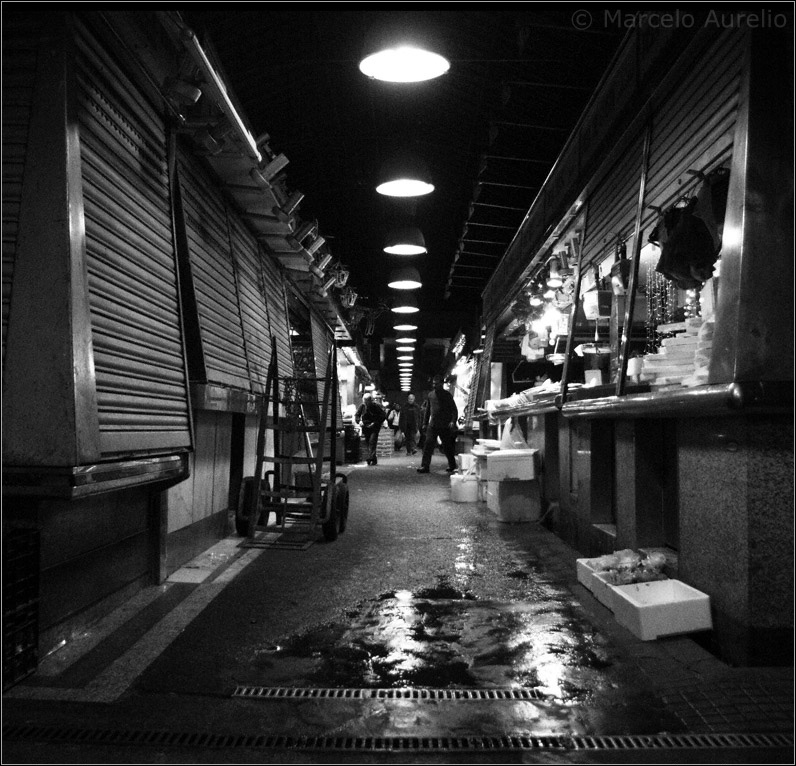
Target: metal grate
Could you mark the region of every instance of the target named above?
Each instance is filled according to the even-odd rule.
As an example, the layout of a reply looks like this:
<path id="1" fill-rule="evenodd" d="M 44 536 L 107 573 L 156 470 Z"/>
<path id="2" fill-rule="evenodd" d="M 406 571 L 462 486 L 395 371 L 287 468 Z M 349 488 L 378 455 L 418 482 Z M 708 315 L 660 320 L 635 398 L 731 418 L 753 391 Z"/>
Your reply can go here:
<path id="1" fill-rule="evenodd" d="M 794 747 L 794 736 L 782 734 L 707 734 L 592 736 L 523 736 L 429 737 L 385 736 L 351 737 L 218 734 L 149 730 L 114 730 L 22 725 L 7 725 L 3 727 L 3 740 L 130 746 L 139 745 L 215 748 L 293 749 L 300 750 L 394 752 L 454 752 L 546 750 L 627 750 L 660 749 L 774 748 Z"/>
<path id="2" fill-rule="evenodd" d="M 312 698 L 335 699 L 372 699 L 455 700 L 544 700 L 548 698 L 540 692 L 534 689 L 515 688 L 501 689 L 449 689 L 415 688 L 303 688 L 277 687 L 238 686 L 231 696 L 238 697 L 275 699 Z"/>

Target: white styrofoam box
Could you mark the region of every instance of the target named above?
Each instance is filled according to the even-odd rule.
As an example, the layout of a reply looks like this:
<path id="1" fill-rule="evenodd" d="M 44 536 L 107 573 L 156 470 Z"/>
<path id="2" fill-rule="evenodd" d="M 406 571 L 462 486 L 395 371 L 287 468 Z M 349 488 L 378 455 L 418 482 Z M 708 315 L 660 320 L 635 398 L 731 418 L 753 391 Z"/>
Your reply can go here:
<path id="1" fill-rule="evenodd" d="M 451 498 L 453 502 L 476 502 L 478 499 L 478 479 L 473 475 L 452 474 L 450 477 L 451 489 Z"/>
<path id="2" fill-rule="evenodd" d="M 501 449 L 489 454 L 487 458 L 488 481 L 525 481 L 537 479 L 536 463 L 538 450 L 534 449 Z"/>
<path id="3" fill-rule="evenodd" d="M 676 579 L 668 579 L 613 587 L 613 609 L 617 622 L 642 640 L 651 640 L 664 635 L 673 635 L 708 629 L 712 627 L 709 596 Z"/>
<path id="4" fill-rule="evenodd" d="M 487 507 L 495 513 L 500 521 L 512 523 L 527 522 L 538 520 L 541 510 L 541 493 L 538 481 L 496 481 L 488 480 L 487 485 Z"/>
<path id="5" fill-rule="evenodd" d="M 464 473 L 470 470 L 475 462 L 476 458 L 470 453 L 460 453 L 455 456 L 459 470 Z"/>
<path id="6" fill-rule="evenodd" d="M 596 572 L 594 565 L 595 565 L 596 559 L 581 558 L 576 560 L 577 576 L 579 582 L 590 591 L 594 591 L 594 586 L 593 577 Z"/>
<path id="7" fill-rule="evenodd" d="M 614 612 L 616 598 L 615 594 L 616 586 L 611 584 L 612 578 L 612 573 L 604 571 L 599 572 L 594 572 L 592 576 L 592 581 L 593 587 L 592 592 L 596 599 L 610 610 Z"/>

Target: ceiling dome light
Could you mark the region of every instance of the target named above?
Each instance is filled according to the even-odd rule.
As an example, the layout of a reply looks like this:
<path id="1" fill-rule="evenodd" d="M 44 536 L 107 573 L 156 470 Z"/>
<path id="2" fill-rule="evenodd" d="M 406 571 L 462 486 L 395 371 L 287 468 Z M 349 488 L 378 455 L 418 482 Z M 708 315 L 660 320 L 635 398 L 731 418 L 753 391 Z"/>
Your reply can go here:
<path id="1" fill-rule="evenodd" d="M 406 45 L 385 49 L 367 56 L 360 62 L 359 67 L 360 71 L 367 76 L 376 79 L 389 82 L 417 82 L 424 81 L 438 77 L 446 73 L 450 67 L 450 63 L 443 56 L 423 49 Z"/>
<path id="2" fill-rule="evenodd" d="M 394 326 L 394 330 L 402 332 L 411 331 L 417 330 L 419 328 L 415 325 L 409 324 L 399 324 Z M 398 339 L 402 342 L 410 342 L 403 339 Z"/>
<path id="3" fill-rule="evenodd" d="M 384 164 L 379 175 L 376 191 L 386 196 L 403 197 L 412 197 L 426 195 L 433 191 L 435 187 L 431 181 L 429 172 L 424 162 L 415 156 L 401 153 Z"/>
<path id="4" fill-rule="evenodd" d="M 422 254 L 427 252 L 424 237 L 420 229 L 414 226 L 406 226 L 391 230 L 388 234 L 385 240 L 385 245 L 383 249 L 386 253 L 397 255 L 415 255 Z"/>
<path id="5" fill-rule="evenodd" d="M 391 272 L 388 283 L 388 287 L 398 290 L 412 290 L 420 288 L 422 285 L 421 278 L 418 269 L 414 267 L 409 266 L 397 269 Z"/>
<path id="6" fill-rule="evenodd" d="M 393 313 L 405 314 L 415 313 L 419 312 L 419 307 L 417 303 L 417 300 L 411 292 L 403 291 L 405 294 L 395 300 L 394 304 L 391 310 Z"/>
<path id="7" fill-rule="evenodd" d="M 407 345 L 405 346 L 397 346 L 395 351 L 406 352 L 414 351 L 414 346 Z"/>
<path id="8" fill-rule="evenodd" d="M 400 360 L 411 360 L 414 358 L 410 355 L 404 355 L 402 356 L 398 356 L 397 359 Z"/>

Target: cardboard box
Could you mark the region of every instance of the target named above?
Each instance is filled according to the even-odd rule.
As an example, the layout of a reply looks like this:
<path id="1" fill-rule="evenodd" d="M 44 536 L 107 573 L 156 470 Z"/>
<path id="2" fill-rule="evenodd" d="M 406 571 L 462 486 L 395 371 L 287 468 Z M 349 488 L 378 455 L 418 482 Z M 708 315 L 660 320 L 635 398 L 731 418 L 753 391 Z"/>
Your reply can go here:
<path id="1" fill-rule="evenodd" d="M 536 462 L 538 450 L 534 449 L 503 449 L 490 453 L 487 457 L 487 481 L 529 481 L 537 478 Z M 485 478 L 482 471 L 481 478 Z"/>
<path id="2" fill-rule="evenodd" d="M 533 480 L 525 481 L 496 481 L 488 480 L 487 485 L 487 507 L 495 513 L 500 521 L 511 523 L 531 522 L 538 519 L 541 511 L 541 494 L 538 482 Z"/>
<path id="3" fill-rule="evenodd" d="M 613 609 L 617 622 L 642 640 L 651 640 L 666 635 L 673 635 L 711 629 L 712 625 L 709 600 L 707 595 L 676 579 L 656 581 L 612 587 Z"/>

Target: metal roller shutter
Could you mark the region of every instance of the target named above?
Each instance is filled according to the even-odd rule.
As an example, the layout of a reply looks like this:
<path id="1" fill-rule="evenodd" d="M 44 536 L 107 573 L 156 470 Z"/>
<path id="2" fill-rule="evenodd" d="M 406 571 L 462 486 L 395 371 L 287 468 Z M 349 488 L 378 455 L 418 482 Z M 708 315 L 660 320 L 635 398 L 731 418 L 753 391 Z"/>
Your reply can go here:
<path id="1" fill-rule="evenodd" d="M 229 214 L 230 235 L 237 276 L 241 313 L 252 388 L 256 393 L 264 393 L 270 356 L 270 329 L 265 294 L 265 289 L 258 244 L 234 214 Z"/>
<path id="2" fill-rule="evenodd" d="M 657 104 L 651 132 L 649 166 L 645 193 L 647 209 L 644 224 L 648 226 L 656 214 L 650 206 L 666 207 L 677 201 L 677 196 L 683 194 L 694 179 L 689 170 L 701 171 L 715 166 L 716 161 L 731 154 L 737 112 L 740 81 L 744 50 L 744 34 L 738 30 L 727 30 L 707 49 L 694 68 Z"/>
<path id="3" fill-rule="evenodd" d="M 638 133 L 633 139 L 618 161 L 604 176 L 588 199 L 586 235 L 583 247 L 583 264 L 598 263 L 613 253 L 618 233 L 624 241 L 632 234 L 638 199 L 638 192 L 642 169 L 643 135 Z"/>
<path id="4" fill-rule="evenodd" d="M 479 384 L 482 369 L 483 355 L 480 355 L 475 361 L 471 378 L 469 394 L 464 416 L 465 417 L 464 428 L 469 431 L 472 427 L 472 423 L 477 405 Z"/>
<path id="5" fill-rule="evenodd" d="M 89 289 L 101 449 L 103 454 L 151 451 L 191 447 L 188 401 L 171 224 L 164 121 L 109 53 L 82 25 L 76 24 L 78 101 Z"/>
<path id="6" fill-rule="evenodd" d="M 311 311 L 312 338 L 316 372 L 319 378 L 325 376 L 329 359 L 330 351 L 334 340 L 326 325 Z M 337 402 L 330 402 L 331 407 L 337 407 L 337 423 L 342 425 L 342 416 L 339 397 Z M 318 388 L 319 406 L 322 406 L 324 391 L 324 382 L 318 381 Z M 331 426 L 331 409 L 327 422 L 327 427 Z M 332 374 L 336 375 L 337 371 L 333 369 Z"/>
<path id="7" fill-rule="evenodd" d="M 483 346 L 482 363 L 481 371 L 479 379 L 478 396 L 476 406 L 484 406 L 485 401 L 491 394 L 491 367 L 494 344 L 495 332 L 495 324 L 489 324 L 486 328 Z"/>
<path id="8" fill-rule="evenodd" d="M 249 375 L 235 272 L 231 253 L 226 205 L 212 178 L 183 147 L 178 152 L 178 169 L 190 262 L 206 369 L 207 382 L 250 390 Z"/>
<path id="9" fill-rule="evenodd" d="M 486 327 L 482 354 L 478 356 L 472 374 L 469 396 L 464 415 L 464 428 L 469 430 L 477 408 L 482 407 L 490 392 L 491 370 L 491 362 L 494 345 L 495 325 L 491 324 Z"/>
<path id="10" fill-rule="evenodd" d="M 287 310 L 283 281 L 279 268 L 267 253 L 262 253 L 261 258 L 262 272 L 267 304 L 270 333 L 276 338 L 279 376 L 292 376 L 294 372 L 294 366 L 290 340 Z"/>
<path id="11" fill-rule="evenodd" d="M 22 183 L 28 147 L 28 130 L 35 82 L 38 40 L 38 22 L 27 22 L 23 25 L 18 23 L 11 28 L 4 28 L 3 42 L 4 52 L 2 65 L 3 85 L 3 105 L 2 126 L 3 132 L 2 233 L 2 358 L 5 359 L 6 342 L 11 293 L 16 256 Z"/>

